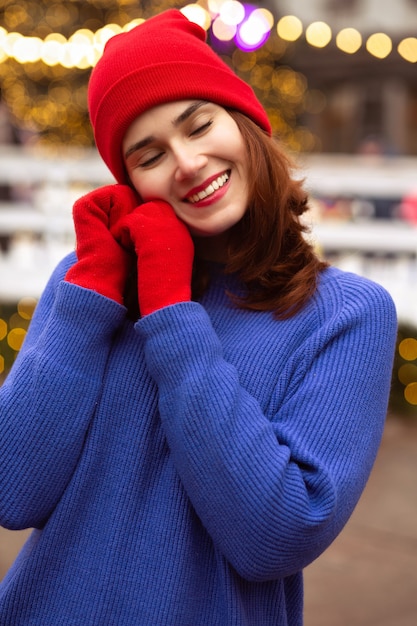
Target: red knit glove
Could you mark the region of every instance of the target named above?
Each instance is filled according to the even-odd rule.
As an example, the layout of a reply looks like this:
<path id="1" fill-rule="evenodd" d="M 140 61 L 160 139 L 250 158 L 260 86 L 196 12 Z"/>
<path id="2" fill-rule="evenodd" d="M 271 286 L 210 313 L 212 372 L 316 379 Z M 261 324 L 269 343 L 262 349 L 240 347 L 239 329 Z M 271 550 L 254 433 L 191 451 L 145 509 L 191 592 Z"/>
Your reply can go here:
<path id="1" fill-rule="evenodd" d="M 136 253 L 138 261 L 138 294 L 140 313 L 144 316 L 166 306 L 180 302 L 191 300 L 191 282 L 194 253 L 194 245 L 190 234 L 185 224 L 179 220 L 171 206 L 165 202 L 156 200 L 139 205 L 135 210 L 120 221 L 112 231 L 124 247 L 129 248 L 133 247 Z"/>
<path id="2" fill-rule="evenodd" d="M 130 260 L 129 255 L 116 241 L 110 230 L 118 221 L 132 211 L 138 204 L 139 200 L 137 194 L 127 185 L 114 184 L 102 187 L 91 192 L 76 201 L 73 208 L 73 214 L 76 236 L 76 243 L 77 261 L 67 273 L 65 278 L 67 281 L 97 292 L 123 305 L 123 294 L 128 273 Z"/>

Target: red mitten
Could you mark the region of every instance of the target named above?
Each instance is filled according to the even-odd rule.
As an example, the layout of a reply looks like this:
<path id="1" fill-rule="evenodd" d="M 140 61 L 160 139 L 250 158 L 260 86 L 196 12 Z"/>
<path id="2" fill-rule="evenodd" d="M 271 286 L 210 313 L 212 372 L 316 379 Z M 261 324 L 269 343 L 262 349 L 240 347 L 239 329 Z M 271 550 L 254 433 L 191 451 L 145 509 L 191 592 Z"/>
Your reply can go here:
<path id="1" fill-rule="evenodd" d="M 156 200 L 139 205 L 135 210 L 120 221 L 112 231 L 124 247 L 134 247 L 138 260 L 138 294 L 140 313 L 144 316 L 166 306 L 180 302 L 191 300 L 191 282 L 194 253 L 194 245 L 190 234 L 185 224 L 179 220 L 171 206 L 165 202 Z"/>
<path id="2" fill-rule="evenodd" d="M 113 184 L 94 190 L 76 201 L 73 208 L 73 214 L 76 236 L 77 261 L 67 273 L 65 278 L 67 281 L 97 292 L 122 304 L 125 284 L 129 269 L 130 258 L 128 253 L 119 244 L 109 230 L 137 206 L 139 201 L 137 194 L 127 185 Z"/>

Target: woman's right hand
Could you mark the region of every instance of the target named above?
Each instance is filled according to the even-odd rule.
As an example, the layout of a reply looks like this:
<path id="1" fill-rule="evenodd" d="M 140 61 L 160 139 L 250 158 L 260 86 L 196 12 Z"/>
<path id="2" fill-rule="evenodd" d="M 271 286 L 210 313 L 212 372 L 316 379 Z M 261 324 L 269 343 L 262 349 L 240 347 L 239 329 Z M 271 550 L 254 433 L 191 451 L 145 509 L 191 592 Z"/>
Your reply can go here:
<path id="1" fill-rule="evenodd" d="M 134 249 L 137 257 L 138 271 L 138 302 L 142 317 L 169 305 L 191 300 L 191 283 L 194 253 L 194 244 L 187 226 L 176 215 L 171 205 L 164 201 L 156 199 L 142 204 L 126 216 L 120 219 L 112 231 L 117 240 L 127 249 Z"/>
<path id="2" fill-rule="evenodd" d="M 109 230 L 120 220 L 134 210 L 139 203 L 139 198 L 133 189 L 127 185 L 115 184 L 102 187 L 87 194 L 75 202 L 73 209 L 73 214 L 76 236 L 77 263 L 66 273 L 66 281 L 97 292 L 122 304 L 126 280 L 129 269 L 130 256 L 117 242 Z"/>

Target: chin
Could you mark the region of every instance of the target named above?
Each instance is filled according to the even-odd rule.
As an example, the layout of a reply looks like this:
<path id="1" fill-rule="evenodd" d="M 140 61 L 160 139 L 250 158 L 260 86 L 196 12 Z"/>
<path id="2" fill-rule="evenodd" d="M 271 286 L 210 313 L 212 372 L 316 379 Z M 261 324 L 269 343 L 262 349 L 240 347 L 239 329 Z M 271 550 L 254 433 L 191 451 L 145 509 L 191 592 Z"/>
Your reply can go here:
<path id="1" fill-rule="evenodd" d="M 193 228 L 190 227 L 190 232 L 193 237 L 206 239 L 220 237 L 224 235 L 228 232 L 229 229 L 209 230 L 200 230 Z"/>

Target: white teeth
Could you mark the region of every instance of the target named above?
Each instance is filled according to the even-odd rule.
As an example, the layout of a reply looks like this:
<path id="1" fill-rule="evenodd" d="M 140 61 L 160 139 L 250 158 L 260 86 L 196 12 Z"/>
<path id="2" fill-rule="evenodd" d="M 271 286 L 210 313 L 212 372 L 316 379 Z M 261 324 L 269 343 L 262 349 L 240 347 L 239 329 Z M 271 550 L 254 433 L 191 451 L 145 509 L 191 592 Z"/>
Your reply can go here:
<path id="1" fill-rule="evenodd" d="M 212 194 L 221 187 L 228 181 L 229 177 L 229 173 L 225 173 L 220 176 L 215 180 L 210 183 L 207 188 L 194 195 L 186 199 L 191 203 L 195 203 L 203 199 Z"/>

